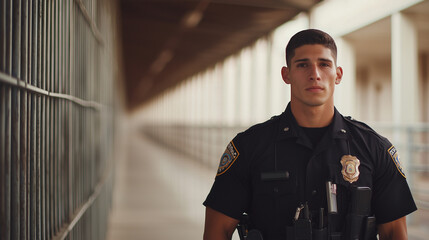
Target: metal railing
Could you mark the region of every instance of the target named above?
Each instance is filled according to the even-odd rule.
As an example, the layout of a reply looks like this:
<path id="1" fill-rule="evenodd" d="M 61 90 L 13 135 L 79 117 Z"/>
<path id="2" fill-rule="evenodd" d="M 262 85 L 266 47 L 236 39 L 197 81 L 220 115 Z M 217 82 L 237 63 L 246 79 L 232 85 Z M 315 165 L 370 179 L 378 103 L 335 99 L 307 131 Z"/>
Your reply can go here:
<path id="1" fill-rule="evenodd" d="M 220 126 L 170 125 L 163 125 L 156 124 L 152 125 L 145 125 L 142 132 L 164 145 L 186 154 L 197 160 L 202 162 L 215 170 L 219 163 L 220 157 L 229 141 L 239 132 L 247 128 L 244 126 Z M 378 132 L 393 141 L 394 135 L 398 133 L 400 137 L 395 145 L 399 150 L 401 158 L 406 161 L 406 165 L 407 180 L 410 186 L 419 209 L 429 210 L 429 124 L 421 124 L 402 126 L 397 126 L 390 124 L 381 124 L 371 124 Z"/>
<path id="2" fill-rule="evenodd" d="M 429 210 L 429 140 L 429 124 L 420 124 L 404 125 L 398 126 L 390 124 L 374 123 L 373 126 L 378 132 L 387 137 L 394 142 L 400 153 L 400 158 L 402 163 L 405 167 L 407 180 L 413 193 L 419 209 L 425 210 Z"/>
<path id="3" fill-rule="evenodd" d="M 107 231 L 107 220 L 111 205 L 113 178 L 112 158 L 113 132 L 114 69 L 116 26 L 115 1 L 77 0 L 52 1 L 42 0 L 0 0 L 0 239 L 104 239 Z"/>

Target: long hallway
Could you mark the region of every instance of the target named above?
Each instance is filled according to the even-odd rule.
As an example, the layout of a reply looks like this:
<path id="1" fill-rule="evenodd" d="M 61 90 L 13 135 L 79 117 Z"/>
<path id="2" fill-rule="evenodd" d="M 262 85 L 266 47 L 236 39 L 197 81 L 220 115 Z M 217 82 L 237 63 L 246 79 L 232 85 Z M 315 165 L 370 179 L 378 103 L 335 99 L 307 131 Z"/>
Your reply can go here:
<path id="1" fill-rule="evenodd" d="M 202 204 L 213 182 L 216 169 L 211 169 L 195 159 L 166 147 L 145 136 L 141 131 L 129 130 L 121 143 L 125 146 L 120 159 L 116 159 L 116 170 L 112 211 L 109 218 L 107 240 L 139 240 L 143 239 L 154 240 L 179 239 L 193 240 L 202 239 L 204 224 L 204 213 L 205 209 Z M 409 240 L 421 240 L 426 239 L 428 229 L 419 223 L 418 225 L 408 226 Z M 239 240 L 236 232 L 232 239 Z M 417 219 L 422 220 L 421 216 L 413 214 Z"/>
<path id="2" fill-rule="evenodd" d="M 152 240 L 171 239 L 202 239 L 205 209 L 202 204 L 214 179 L 215 169 L 209 169 L 196 161 L 179 153 L 163 148 L 140 133 L 131 131 L 128 137 L 127 152 L 128 156 L 116 162 L 116 182 L 114 188 L 113 208 L 109 221 L 108 240 L 127 240 L 148 239 Z"/>

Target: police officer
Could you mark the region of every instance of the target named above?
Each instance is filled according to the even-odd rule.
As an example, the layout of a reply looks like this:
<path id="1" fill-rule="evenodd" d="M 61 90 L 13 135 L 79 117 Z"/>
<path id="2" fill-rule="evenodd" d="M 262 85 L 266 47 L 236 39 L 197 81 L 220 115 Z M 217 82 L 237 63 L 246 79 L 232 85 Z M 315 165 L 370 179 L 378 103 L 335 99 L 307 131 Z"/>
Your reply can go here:
<path id="1" fill-rule="evenodd" d="M 335 86 L 342 81 L 343 69 L 336 64 L 337 50 L 334 40 L 326 33 L 312 28 L 297 33 L 290 40 L 286 48 L 286 66 L 281 71 L 283 81 L 291 87 L 291 100 L 284 112 L 263 123 L 258 124 L 239 134 L 230 142 L 222 156 L 215 181 L 205 201 L 206 213 L 204 239 L 230 239 L 245 212 L 249 217 L 248 230 L 257 229 L 264 239 L 293 239 L 297 232 L 290 231 L 300 218 L 307 218 L 313 232 L 328 228 L 329 239 L 358 239 L 346 237 L 350 232 L 349 221 L 357 202 L 364 198 L 354 196 L 353 191 L 357 189 L 370 189 L 369 199 L 362 208 L 368 208 L 363 225 L 368 224 L 370 217 L 374 216 L 374 225 L 381 240 L 390 239 L 407 239 L 406 216 L 417 209 L 411 194 L 395 147 L 385 138 L 379 135 L 365 124 L 343 116 L 335 109 L 333 96 Z M 358 232 L 364 229 L 360 236 L 370 231 L 359 225 Z M 306 214 L 301 213 L 305 205 Z M 374 235 L 366 239 L 374 239 Z"/>

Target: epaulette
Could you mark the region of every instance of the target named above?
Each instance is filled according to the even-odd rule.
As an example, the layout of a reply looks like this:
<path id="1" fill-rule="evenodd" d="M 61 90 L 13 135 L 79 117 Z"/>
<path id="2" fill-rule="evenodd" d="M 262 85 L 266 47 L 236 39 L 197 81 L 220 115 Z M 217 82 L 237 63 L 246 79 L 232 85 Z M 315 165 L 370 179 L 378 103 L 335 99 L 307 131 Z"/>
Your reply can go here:
<path id="1" fill-rule="evenodd" d="M 273 123 L 273 121 L 274 121 L 280 117 L 280 115 L 275 115 L 277 116 L 274 116 L 264 122 L 258 123 L 250 127 L 246 130 L 244 131 L 246 132 L 255 131 L 259 129 L 263 129 Z"/>
<path id="2" fill-rule="evenodd" d="M 347 116 L 343 118 L 354 126 L 361 130 L 365 131 L 370 132 L 376 136 L 382 139 L 386 139 L 385 137 L 381 135 L 368 125 L 365 123 L 357 120 L 349 116 Z"/>
<path id="3" fill-rule="evenodd" d="M 344 119 L 348 122 L 357 127 L 360 129 L 364 130 L 369 131 L 375 132 L 370 126 L 363 122 L 359 121 L 355 119 L 350 116 L 345 116 Z"/>

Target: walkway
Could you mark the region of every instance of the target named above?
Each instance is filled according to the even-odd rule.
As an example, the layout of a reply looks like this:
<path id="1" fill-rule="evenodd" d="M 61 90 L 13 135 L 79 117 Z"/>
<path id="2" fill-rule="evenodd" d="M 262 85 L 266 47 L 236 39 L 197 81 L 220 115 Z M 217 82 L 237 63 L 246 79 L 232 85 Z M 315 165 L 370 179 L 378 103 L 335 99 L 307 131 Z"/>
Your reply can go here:
<path id="1" fill-rule="evenodd" d="M 216 169 L 210 169 L 195 160 L 174 151 L 169 150 L 146 138 L 140 132 L 133 132 L 128 137 L 128 146 L 125 150 L 128 156 L 122 159 L 118 159 L 116 169 L 116 179 L 112 211 L 109 221 L 109 227 L 107 240 L 165 240 L 169 239 L 192 240 L 202 239 L 204 223 L 204 213 L 205 209 L 202 204 L 213 182 Z M 427 239 L 428 229 L 420 224 L 420 227 L 409 227 L 409 240 L 420 240 Z M 428 218 L 429 213 L 423 211 L 415 215 L 418 222 Z M 239 239 L 235 234 L 233 240 Z"/>
<path id="2" fill-rule="evenodd" d="M 138 133 L 134 133 L 128 139 L 128 150 L 126 159 L 119 159 L 116 168 L 116 180 L 112 211 L 109 222 L 108 240 L 138 240 L 142 239 L 155 240 L 178 239 L 194 240 L 202 239 L 204 223 L 204 214 L 205 208 L 202 204 L 213 182 L 216 169 L 209 169 L 201 164 L 178 153 L 165 149 Z"/>

